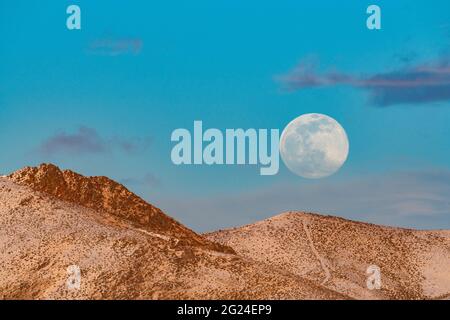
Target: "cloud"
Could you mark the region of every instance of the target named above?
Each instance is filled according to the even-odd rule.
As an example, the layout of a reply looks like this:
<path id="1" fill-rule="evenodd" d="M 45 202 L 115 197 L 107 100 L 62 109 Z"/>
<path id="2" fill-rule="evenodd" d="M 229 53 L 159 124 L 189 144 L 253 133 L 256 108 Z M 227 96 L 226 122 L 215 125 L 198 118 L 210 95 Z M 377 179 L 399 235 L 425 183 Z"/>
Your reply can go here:
<path id="1" fill-rule="evenodd" d="M 371 101 L 375 105 L 384 107 L 399 104 L 417 104 L 450 100 L 450 59 L 446 58 L 438 61 L 431 62 L 424 64 L 411 65 L 397 70 L 366 76 L 357 76 L 340 72 L 317 73 L 314 65 L 304 62 L 298 65 L 293 71 L 286 75 L 279 77 L 278 79 L 288 90 L 299 90 L 307 88 L 322 87 L 330 87 L 340 85 L 344 85 L 367 91 L 370 95 Z"/>
<path id="2" fill-rule="evenodd" d="M 375 176 L 371 175 L 346 181 L 330 182 L 326 179 L 317 181 L 302 180 L 297 184 L 282 184 L 255 191 L 201 198 L 184 198 L 174 197 L 170 199 L 159 201 L 159 206 L 185 223 L 196 230 L 205 231 L 247 224 L 273 216 L 279 213 L 292 210 L 314 212 L 339 216 L 350 219 L 380 224 L 423 229 L 450 228 L 450 171 L 416 171 L 412 172 L 400 172 Z"/>
<path id="3" fill-rule="evenodd" d="M 88 53 L 95 55 L 114 56 L 126 55 L 127 54 L 138 55 L 141 53 L 143 46 L 143 40 L 136 38 L 123 38 L 107 37 L 103 37 L 95 40 L 91 42 L 88 48 Z"/>
<path id="4" fill-rule="evenodd" d="M 48 154 L 61 153 L 59 152 L 68 153 L 82 154 L 85 153 L 102 153 L 107 151 L 107 145 L 94 129 L 86 127 L 80 127 L 76 133 L 70 134 L 63 132 L 58 133 L 50 137 L 43 142 L 39 148 L 42 153 Z"/>
<path id="5" fill-rule="evenodd" d="M 38 151 L 46 155 L 63 154 L 79 155 L 86 154 L 98 154 L 111 152 L 113 150 L 118 150 L 128 154 L 134 153 L 145 150 L 151 142 L 149 138 L 143 139 L 125 139 L 117 137 L 113 137 L 108 139 L 101 137 L 95 129 L 83 126 L 80 126 L 75 133 L 68 133 L 64 131 L 56 133 L 48 138 L 38 147 Z"/>
<path id="6" fill-rule="evenodd" d="M 120 180 L 120 183 L 127 186 L 140 187 L 149 187 L 153 188 L 155 187 L 159 187 L 162 185 L 161 180 L 154 175 L 150 173 L 148 173 L 144 175 L 144 176 L 136 178 L 127 178 Z"/>
<path id="7" fill-rule="evenodd" d="M 107 144 L 112 148 L 118 149 L 125 153 L 130 154 L 134 154 L 142 152 L 148 149 L 152 142 L 152 139 L 148 137 L 144 138 L 134 138 L 126 139 L 118 137 L 115 137 L 108 139 Z"/>

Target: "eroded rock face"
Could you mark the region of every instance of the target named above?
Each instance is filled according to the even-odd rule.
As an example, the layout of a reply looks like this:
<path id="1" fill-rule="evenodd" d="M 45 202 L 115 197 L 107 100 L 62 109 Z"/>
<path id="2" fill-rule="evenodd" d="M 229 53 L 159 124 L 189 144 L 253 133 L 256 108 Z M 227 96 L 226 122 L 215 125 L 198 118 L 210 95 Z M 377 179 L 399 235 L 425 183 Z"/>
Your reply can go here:
<path id="1" fill-rule="evenodd" d="M 159 233 L 176 238 L 179 245 L 185 244 L 202 246 L 223 252 L 233 253 L 233 250 L 225 246 L 216 244 L 198 235 L 165 214 L 159 209 L 149 204 L 139 197 L 131 192 L 122 185 L 106 177 L 86 177 L 69 170 L 60 170 L 57 166 L 50 164 L 43 164 L 38 167 L 27 167 L 11 174 L 7 177 L 18 184 L 29 187 L 34 190 L 50 195 L 58 199 L 76 204 L 97 211 L 105 212 L 128 221 L 139 227 L 151 232 Z"/>

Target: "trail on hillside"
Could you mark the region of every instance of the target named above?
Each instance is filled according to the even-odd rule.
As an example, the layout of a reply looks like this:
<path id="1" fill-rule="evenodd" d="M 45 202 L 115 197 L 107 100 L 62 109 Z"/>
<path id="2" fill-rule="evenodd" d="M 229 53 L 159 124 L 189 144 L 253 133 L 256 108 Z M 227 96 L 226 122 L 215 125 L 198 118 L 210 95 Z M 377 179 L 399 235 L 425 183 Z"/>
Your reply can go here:
<path id="1" fill-rule="evenodd" d="M 317 250 L 314 245 L 308 225 L 307 221 L 303 218 L 303 228 L 306 234 L 310 248 L 320 263 L 322 269 L 325 275 L 325 279 L 321 282 L 322 285 L 326 284 L 330 279 L 331 278 L 331 274 L 326 264 L 326 263 L 325 259 L 321 256 Z"/>

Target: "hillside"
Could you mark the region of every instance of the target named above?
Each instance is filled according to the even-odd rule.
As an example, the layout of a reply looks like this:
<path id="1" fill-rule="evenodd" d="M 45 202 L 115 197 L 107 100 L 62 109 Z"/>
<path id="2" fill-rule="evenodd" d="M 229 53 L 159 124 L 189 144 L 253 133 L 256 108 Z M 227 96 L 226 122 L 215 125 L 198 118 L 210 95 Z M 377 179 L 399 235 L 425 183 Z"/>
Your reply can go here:
<path id="1" fill-rule="evenodd" d="M 238 255 L 226 246 L 218 245 L 188 229 L 166 215 L 160 210 L 148 204 L 118 184 L 106 178 L 88 178 L 69 171 L 62 171 L 51 165 L 43 165 L 38 168 L 27 168 L 0 179 L 0 298 L 5 299 L 342 299 L 347 297 L 316 284 L 309 280 Z M 71 289 L 66 285 L 69 278 L 68 270 L 69 266 L 77 266 L 81 272 L 80 289 Z"/>
<path id="2" fill-rule="evenodd" d="M 232 247 L 238 254 L 285 270 L 299 276 L 304 277 L 333 290 L 357 299 L 439 299 L 448 298 L 450 294 L 450 231 L 421 231 L 381 226 L 360 222 L 350 221 L 340 218 L 300 212 L 288 212 L 269 219 L 242 227 L 214 232 L 206 235 L 209 239 Z M 380 290 L 368 290 L 366 283 L 368 277 L 367 268 L 373 264 L 380 268 L 382 285 Z"/>

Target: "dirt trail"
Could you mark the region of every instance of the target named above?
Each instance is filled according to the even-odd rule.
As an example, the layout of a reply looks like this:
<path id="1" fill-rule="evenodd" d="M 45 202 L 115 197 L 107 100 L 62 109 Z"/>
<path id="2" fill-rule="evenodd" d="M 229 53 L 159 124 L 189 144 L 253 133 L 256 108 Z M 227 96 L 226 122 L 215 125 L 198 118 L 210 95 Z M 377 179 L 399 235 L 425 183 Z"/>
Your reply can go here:
<path id="1" fill-rule="evenodd" d="M 327 283 L 330 279 L 331 278 L 331 274 L 327 266 L 326 260 L 321 256 L 317 250 L 314 245 L 308 225 L 308 223 L 305 218 L 302 222 L 303 224 L 303 228 L 307 237 L 309 244 L 309 246 L 311 250 L 320 263 L 320 264 L 325 276 L 324 280 L 320 283 L 323 285 Z"/>

